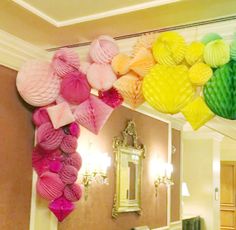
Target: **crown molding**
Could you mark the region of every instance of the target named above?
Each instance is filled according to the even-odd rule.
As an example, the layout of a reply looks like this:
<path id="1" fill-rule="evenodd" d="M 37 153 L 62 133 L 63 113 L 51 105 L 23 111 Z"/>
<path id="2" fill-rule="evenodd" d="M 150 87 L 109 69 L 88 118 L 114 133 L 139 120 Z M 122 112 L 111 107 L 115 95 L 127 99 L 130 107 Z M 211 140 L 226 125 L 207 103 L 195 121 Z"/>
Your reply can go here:
<path id="1" fill-rule="evenodd" d="M 80 23 L 96 20 L 105 18 L 124 14 L 142 10 L 160 6 L 180 1 L 181 0 L 155 0 L 134 5 L 120 8 L 116 9 L 93 14 L 72 19 L 59 21 L 54 18 L 51 17 L 45 13 L 34 7 L 28 3 L 23 0 L 13 0 L 13 3 L 14 2 L 22 7 L 27 10 L 43 19 L 51 24 L 56 27 L 61 27 L 68 26 Z"/>
<path id="2" fill-rule="evenodd" d="M 19 70 L 20 66 L 26 61 L 32 59 L 38 59 L 49 60 L 50 55 L 48 52 L 18 38 L 4 31 L 0 30 L 0 64 L 15 70 Z"/>

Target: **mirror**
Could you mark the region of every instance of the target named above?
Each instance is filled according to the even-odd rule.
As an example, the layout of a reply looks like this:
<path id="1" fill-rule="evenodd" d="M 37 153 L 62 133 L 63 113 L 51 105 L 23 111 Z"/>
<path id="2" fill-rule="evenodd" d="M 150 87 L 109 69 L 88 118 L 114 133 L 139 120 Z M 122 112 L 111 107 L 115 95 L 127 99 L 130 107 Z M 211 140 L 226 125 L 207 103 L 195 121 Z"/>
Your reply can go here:
<path id="1" fill-rule="evenodd" d="M 128 212 L 135 212 L 140 214 L 141 210 L 141 184 L 142 164 L 142 160 L 145 156 L 145 147 L 141 144 L 138 143 L 136 128 L 134 121 L 129 121 L 127 126 L 123 132 L 122 130 L 122 137 L 113 137 L 113 149 L 115 154 L 116 178 L 116 192 L 114 198 L 114 203 L 112 211 L 112 216 L 116 219 L 119 213 Z"/>

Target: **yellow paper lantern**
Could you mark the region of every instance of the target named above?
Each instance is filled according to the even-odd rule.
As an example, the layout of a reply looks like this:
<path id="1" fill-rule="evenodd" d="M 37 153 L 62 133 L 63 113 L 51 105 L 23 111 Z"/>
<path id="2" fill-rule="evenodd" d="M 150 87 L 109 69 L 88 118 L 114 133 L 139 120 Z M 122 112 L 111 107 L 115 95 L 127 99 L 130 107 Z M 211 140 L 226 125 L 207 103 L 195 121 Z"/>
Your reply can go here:
<path id="1" fill-rule="evenodd" d="M 142 91 L 142 81 L 135 73 L 131 72 L 129 72 L 129 73 L 119 78 L 113 85 L 119 92 L 122 96 L 123 97 L 125 102 L 133 108 L 136 108 L 144 102 L 144 99 Z"/>
<path id="2" fill-rule="evenodd" d="M 121 53 L 117 55 L 113 58 L 111 65 L 114 72 L 119 76 L 126 74 L 129 70 L 130 60 L 131 59 L 128 55 Z"/>
<path id="3" fill-rule="evenodd" d="M 186 52 L 185 57 L 186 62 L 190 65 L 192 65 L 199 62 L 202 62 L 203 60 L 204 44 L 200 42 L 192 42 L 187 48 Z"/>
<path id="4" fill-rule="evenodd" d="M 175 32 L 163 32 L 157 39 L 153 45 L 152 50 L 153 48 L 153 54 L 155 59 L 159 64 L 170 65 L 175 65 L 181 63 L 184 58 L 186 50 L 186 44 L 184 39 L 182 36 Z"/>
<path id="5" fill-rule="evenodd" d="M 208 108 L 204 100 L 200 96 L 190 103 L 181 111 L 185 117 L 187 121 L 191 124 L 192 128 L 195 130 L 199 129 L 203 125 L 214 117 L 214 113 Z"/>
<path id="6" fill-rule="evenodd" d="M 190 102 L 193 97 L 195 92 L 193 87 L 189 79 L 188 73 L 188 69 L 185 65 L 172 66 L 168 66 L 156 64 L 150 71 L 149 74 L 144 77 L 143 84 L 143 94 L 147 102 L 153 107 L 160 112 L 173 114 L 177 113 Z"/>
<path id="7" fill-rule="evenodd" d="M 152 54 L 150 50 L 143 48 L 135 55 L 135 57 L 131 60 L 130 65 L 130 69 L 137 73 L 140 76 L 144 77 L 155 64 L 155 61 Z"/>
<path id="8" fill-rule="evenodd" d="M 213 73 L 212 69 L 207 64 L 203 63 L 198 63 L 194 65 L 189 69 L 189 76 L 191 83 L 197 86 L 201 86 L 205 84 L 211 77 Z"/>

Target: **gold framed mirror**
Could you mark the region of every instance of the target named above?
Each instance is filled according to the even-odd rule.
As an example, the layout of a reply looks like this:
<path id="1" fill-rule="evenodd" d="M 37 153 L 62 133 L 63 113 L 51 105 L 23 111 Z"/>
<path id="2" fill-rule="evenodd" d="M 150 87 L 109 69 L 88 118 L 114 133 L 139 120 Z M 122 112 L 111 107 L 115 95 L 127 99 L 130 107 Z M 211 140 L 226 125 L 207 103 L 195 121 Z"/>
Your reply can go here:
<path id="1" fill-rule="evenodd" d="M 122 131 L 122 137 L 113 137 L 113 148 L 115 156 L 116 181 L 115 190 L 114 203 L 112 211 L 112 217 L 116 219 L 119 213 L 132 212 L 141 213 L 141 187 L 142 165 L 142 161 L 145 156 L 145 149 L 144 145 L 138 143 L 138 139 L 137 135 L 135 122 L 131 120 L 132 121 L 128 121 L 127 127 Z"/>

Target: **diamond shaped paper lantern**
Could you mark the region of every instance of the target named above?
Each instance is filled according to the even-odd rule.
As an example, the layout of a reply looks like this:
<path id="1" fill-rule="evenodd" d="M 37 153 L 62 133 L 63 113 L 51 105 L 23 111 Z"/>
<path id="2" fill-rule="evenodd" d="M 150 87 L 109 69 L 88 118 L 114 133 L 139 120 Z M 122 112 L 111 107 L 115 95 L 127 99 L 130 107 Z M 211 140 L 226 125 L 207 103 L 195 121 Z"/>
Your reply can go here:
<path id="1" fill-rule="evenodd" d="M 142 91 L 142 81 L 135 73 L 131 72 L 123 76 L 116 81 L 113 86 L 118 90 L 124 99 L 125 102 L 133 108 L 136 108 L 141 105 L 144 101 L 144 99 Z"/>
<path id="2" fill-rule="evenodd" d="M 52 122 L 54 128 L 57 129 L 63 126 L 73 122 L 74 121 L 74 117 L 68 104 L 69 103 L 64 102 L 59 104 L 58 104 L 54 106 L 48 107 L 47 110 L 50 118 Z"/>
<path id="3" fill-rule="evenodd" d="M 191 125 L 194 130 L 196 130 L 198 129 L 214 117 L 214 113 L 210 110 L 202 98 L 202 97 L 199 96 L 199 97 L 194 100 L 194 101 L 190 103 L 181 111 L 185 117 L 186 119 Z"/>
<path id="4" fill-rule="evenodd" d="M 110 116 L 113 110 L 112 108 L 93 95 L 91 95 L 89 99 L 79 105 L 78 106 L 74 113 L 75 120 L 80 124 L 92 132 L 96 134 L 98 134 Z"/>
<path id="5" fill-rule="evenodd" d="M 54 214 L 60 222 L 64 220 L 74 209 L 75 207 L 73 203 L 69 201 L 65 198 L 63 197 L 61 197 L 53 201 L 49 204 L 49 208 Z"/>

